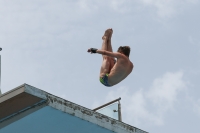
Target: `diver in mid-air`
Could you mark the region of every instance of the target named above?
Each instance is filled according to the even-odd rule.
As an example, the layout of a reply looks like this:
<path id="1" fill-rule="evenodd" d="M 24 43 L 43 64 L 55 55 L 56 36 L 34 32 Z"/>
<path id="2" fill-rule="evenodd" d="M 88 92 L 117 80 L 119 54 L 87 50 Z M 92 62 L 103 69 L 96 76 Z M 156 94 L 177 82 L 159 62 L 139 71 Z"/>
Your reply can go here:
<path id="1" fill-rule="evenodd" d="M 132 62 L 129 60 L 130 48 L 129 46 L 121 46 L 119 47 L 117 52 L 113 52 L 111 44 L 111 39 L 113 31 L 112 29 L 107 29 L 104 34 L 102 38 L 103 40 L 102 48 L 100 49 L 92 48 L 88 49 L 88 52 L 102 54 L 103 60 L 102 65 L 100 71 L 100 82 L 104 85 L 108 87 L 115 85 L 120 82 L 124 79 L 131 73 L 134 66 Z M 117 60 L 114 59 L 116 58 Z"/>

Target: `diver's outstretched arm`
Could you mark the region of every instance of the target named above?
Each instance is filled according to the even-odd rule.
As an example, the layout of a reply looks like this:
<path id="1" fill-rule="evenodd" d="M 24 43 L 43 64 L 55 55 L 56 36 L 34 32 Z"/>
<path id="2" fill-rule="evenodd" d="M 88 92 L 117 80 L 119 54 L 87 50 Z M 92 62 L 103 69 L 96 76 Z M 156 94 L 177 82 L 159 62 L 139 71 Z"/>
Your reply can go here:
<path id="1" fill-rule="evenodd" d="M 88 48 L 88 52 L 92 53 L 96 53 L 109 56 L 112 57 L 117 58 L 121 57 L 121 54 L 117 52 L 115 52 L 115 53 L 104 50 L 99 50 L 94 48 L 90 48 L 89 50 Z"/>

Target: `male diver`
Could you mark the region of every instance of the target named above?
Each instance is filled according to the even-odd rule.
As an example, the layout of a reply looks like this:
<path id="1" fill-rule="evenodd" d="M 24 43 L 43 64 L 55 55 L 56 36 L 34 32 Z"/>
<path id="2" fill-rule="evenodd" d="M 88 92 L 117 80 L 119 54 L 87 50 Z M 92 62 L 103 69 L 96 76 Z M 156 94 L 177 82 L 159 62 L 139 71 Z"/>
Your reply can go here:
<path id="1" fill-rule="evenodd" d="M 119 47 L 117 52 L 113 52 L 111 44 L 111 39 L 113 31 L 112 29 L 107 29 L 104 34 L 102 38 L 103 40 L 102 48 L 100 49 L 92 48 L 88 49 L 88 52 L 91 53 L 95 53 L 102 54 L 103 60 L 102 65 L 100 71 L 100 82 L 104 85 L 108 87 L 115 85 L 120 82 L 128 76 L 131 72 L 134 66 L 132 62 L 129 60 L 130 48 L 129 46 L 121 46 Z M 116 58 L 117 60 L 114 59 Z"/>

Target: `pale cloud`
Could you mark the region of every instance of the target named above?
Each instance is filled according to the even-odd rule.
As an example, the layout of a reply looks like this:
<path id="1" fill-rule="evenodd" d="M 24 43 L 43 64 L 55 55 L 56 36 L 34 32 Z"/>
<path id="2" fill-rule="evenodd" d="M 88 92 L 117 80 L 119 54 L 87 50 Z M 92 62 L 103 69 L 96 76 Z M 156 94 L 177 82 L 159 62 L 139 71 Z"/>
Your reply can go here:
<path id="1" fill-rule="evenodd" d="M 83 9 L 83 12 L 93 12 L 99 10 L 106 10 L 111 9 L 119 13 L 128 13 L 139 12 L 142 10 L 146 10 L 147 8 L 149 13 L 150 11 L 150 14 L 155 14 L 156 16 L 154 17 L 164 19 L 170 18 L 180 13 L 184 10 L 190 5 L 194 5 L 200 1 L 198 0 L 175 0 L 177 1 L 171 0 L 141 0 L 137 1 L 125 0 L 114 0 L 108 1 L 104 0 L 100 1 L 84 0 L 79 0 L 78 3 L 81 9 Z"/>
<path id="2" fill-rule="evenodd" d="M 182 90 L 186 87 L 185 83 L 182 79 L 183 76 L 183 72 L 181 71 L 174 73 L 169 72 L 165 73 L 163 77 L 155 79 L 152 86 L 149 91 L 148 93 L 147 91 L 147 96 L 155 105 L 159 106 L 163 109 L 167 110 L 173 107 L 173 104 L 176 100 L 178 92 Z M 162 106 L 164 105 L 163 104 L 166 106 L 162 107 Z"/>
<path id="3" fill-rule="evenodd" d="M 198 58 L 197 56 L 198 59 L 199 64 L 200 63 L 200 59 L 199 61 L 200 57 L 200 41 L 198 37 L 195 37 L 190 35 L 188 38 L 189 44 L 190 44 L 196 47 L 198 51 L 197 50 L 198 56 L 197 54 Z M 191 70 L 194 71 L 194 74 L 199 74 L 200 70 L 199 69 L 197 70 L 193 70 L 195 69 Z M 197 36 L 198 36 L 198 35 L 197 34 Z"/>
<path id="4" fill-rule="evenodd" d="M 144 5 L 156 8 L 156 12 L 159 17 L 162 18 L 169 18 L 177 14 L 183 10 L 189 5 L 187 4 L 194 4 L 198 2 L 198 0 L 175 0 L 177 1 L 173 0 L 141 0 L 141 1 Z"/>
<path id="5" fill-rule="evenodd" d="M 197 46 L 200 46 L 200 40 L 199 40 L 196 38 L 192 36 L 189 36 L 188 39 L 189 43 Z"/>
<path id="6" fill-rule="evenodd" d="M 173 0 L 142 0 L 142 2 L 146 5 L 155 7 L 157 10 L 157 14 L 161 17 L 168 17 L 174 13 L 175 11 L 173 3 L 174 3 Z"/>
<path id="7" fill-rule="evenodd" d="M 111 5 L 111 8 L 117 12 L 123 13 L 131 11 L 131 5 L 134 3 L 132 1 L 128 0 L 111 0 L 110 7 Z"/>
<path id="8" fill-rule="evenodd" d="M 98 6 L 100 6 L 98 4 L 100 3 L 96 2 L 95 2 L 91 0 L 79 0 L 78 3 L 79 7 L 81 8 L 83 12 L 90 12 L 96 10 L 98 10 Z"/>
<path id="9" fill-rule="evenodd" d="M 80 0 L 76 2 L 81 10 L 81 13 L 87 13 L 91 14 L 102 11 L 108 12 L 108 10 L 112 10 L 118 13 L 124 13 L 122 14 L 130 13 L 134 13 L 133 15 L 136 13 L 146 11 L 150 14 L 155 17 L 155 19 L 161 20 L 171 18 L 182 12 L 186 9 L 188 8 L 188 6 L 197 4 L 200 1 L 198 0 L 175 0 L 177 1 L 171 0 L 138 0 L 140 1 L 132 0 L 112 0 L 108 1 L 104 0 L 99 1 L 87 0 Z"/>
<path id="10" fill-rule="evenodd" d="M 191 95 L 187 95 L 187 101 L 189 101 L 190 105 L 190 107 L 189 107 L 193 112 L 194 114 L 200 118 L 200 98 L 195 98 L 195 97 Z"/>
<path id="11" fill-rule="evenodd" d="M 200 118 L 200 99 L 196 100 L 198 101 L 193 101 L 193 110 Z"/>
<path id="12" fill-rule="evenodd" d="M 194 46 L 195 46 L 199 49 L 198 53 L 200 53 L 200 42 L 199 38 L 193 36 L 189 36 L 188 39 L 189 43 L 193 45 Z"/>
<path id="13" fill-rule="evenodd" d="M 112 100 L 116 98 L 118 95 L 118 97 L 122 97 L 122 111 L 123 117 L 126 121 L 127 122 L 136 125 L 144 124 L 163 125 L 164 123 L 164 119 L 167 113 L 168 112 L 174 110 L 175 104 L 177 102 L 178 98 L 178 94 L 183 91 L 185 91 L 186 85 L 186 84 L 183 80 L 183 71 L 179 71 L 174 73 L 170 72 L 165 73 L 162 77 L 158 78 L 155 79 L 149 89 L 145 89 L 141 88 L 134 92 L 131 91 L 131 88 L 126 87 L 122 87 L 116 90 L 111 91 L 107 94 L 106 101 Z"/>
<path id="14" fill-rule="evenodd" d="M 129 9 L 130 9 L 129 5 L 126 4 L 132 2 L 129 0 L 113 0 L 109 1 L 103 0 L 99 1 L 87 0 L 80 0 L 77 2 L 80 8 L 83 12 L 92 13 L 98 11 L 104 11 L 111 10 L 109 9 L 116 11 L 114 12 L 124 13 L 130 11 Z"/>

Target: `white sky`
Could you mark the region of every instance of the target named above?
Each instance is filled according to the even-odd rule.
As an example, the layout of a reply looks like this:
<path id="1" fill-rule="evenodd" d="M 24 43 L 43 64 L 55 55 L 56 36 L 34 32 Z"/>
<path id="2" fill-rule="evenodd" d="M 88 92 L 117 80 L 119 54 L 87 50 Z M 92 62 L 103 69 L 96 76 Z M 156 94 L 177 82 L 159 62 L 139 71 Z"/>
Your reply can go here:
<path id="1" fill-rule="evenodd" d="M 199 122 L 200 124 L 200 81 L 200 25 L 200 0 L 112 0 L 108 1 L 104 0 L 99 1 L 89 0 L 21 0 L 0 0 L 0 46 L 4 50 L 0 52 L 2 59 L 2 93 L 6 92 L 24 83 L 26 83 L 73 102 L 92 109 L 109 101 L 121 97 L 123 121 L 131 125 L 152 133 L 186 133 L 190 132 L 197 133 L 200 129 Z M 131 48 L 131 53 L 130 58 L 135 67 L 130 75 L 123 81 L 117 85 L 110 88 L 104 87 L 99 81 L 99 73 L 102 57 L 96 54 L 91 55 L 86 52 L 89 47 L 101 48 L 101 38 L 104 32 L 108 28 L 114 29 L 112 44 L 115 52 L 119 46 L 129 45 Z"/>

